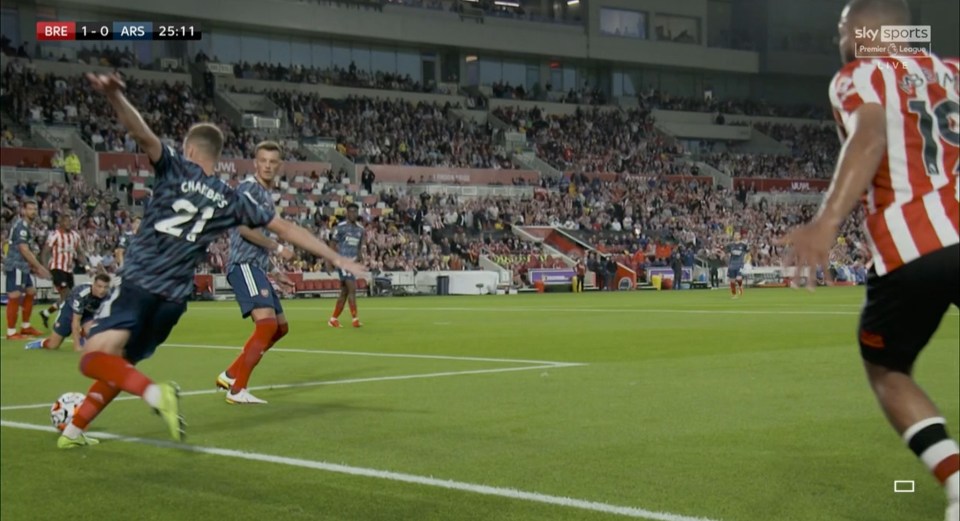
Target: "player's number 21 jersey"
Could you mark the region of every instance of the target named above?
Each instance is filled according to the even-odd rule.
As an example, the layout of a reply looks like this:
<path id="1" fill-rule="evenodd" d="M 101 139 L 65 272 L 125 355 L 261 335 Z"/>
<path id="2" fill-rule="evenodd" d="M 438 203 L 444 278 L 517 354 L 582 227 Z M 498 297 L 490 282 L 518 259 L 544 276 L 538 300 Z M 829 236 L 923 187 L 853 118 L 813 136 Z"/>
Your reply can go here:
<path id="1" fill-rule="evenodd" d="M 207 176 L 198 165 L 187 160 L 165 145 L 160 158 L 154 165 L 158 181 L 138 232 L 129 245 L 121 274 L 125 283 L 131 282 L 152 293 L 173 300 L 181 300 L 190 295 L 193 289 L 193 277 L 196 265 L 204 259 L 209 245 L 223 232 L 239 224 L 255 228 L 266 225 L 274 216 L 273 206 L 263 206 L 247 194 L 237 193 L 216 176 Z"/>

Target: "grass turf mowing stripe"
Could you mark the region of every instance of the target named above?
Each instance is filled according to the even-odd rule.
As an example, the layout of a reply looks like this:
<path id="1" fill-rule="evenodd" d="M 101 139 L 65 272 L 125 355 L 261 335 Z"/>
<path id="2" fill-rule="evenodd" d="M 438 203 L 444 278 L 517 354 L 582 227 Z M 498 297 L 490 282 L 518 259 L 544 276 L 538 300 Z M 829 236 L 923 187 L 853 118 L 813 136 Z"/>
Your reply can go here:
<path id="1" fill-rule="evenodd" d="M 375 377 L 282 384 L 272 384 L 249 387 L 249 391 L 286 389 L 327 385 L 336 385 L 375 382 L 421 379 L 454 376 L 527 371 L 541 369 L 554 369 L 580 366 L 585 364 L 561 364 L 557 363 L 532 366 L 456 371 Z M 24 410 L 50 407 L 51 403 L 41 403 L 39 404 L 13 405 L 0 407 L 0 411 Z M 179 396 L 189 396 L 215 394 L 222 391 L 218 389 L 206 389 L 181 392 Z M 141 399 L 137 396 L 124 396 L 114 399 L 118 401 Z"/>
<path id="2" fill-rule="evenodd" d="M 490 486 L 424 476 L 296 458 L 211 447 L 197 446 L 143 438 L 119 436 L 111 433 L 94 432 L 86 434 L 95 438 L 148 445 L 161 448 L 169 448 L 210 455 L 283 465 L 356 476 L 388 480 L 446 489 L 585 510 L 653 521 L 716 521 L 709 518 L 688 516 L 666 512 L 652 511 L 636 507 L 621 506 L 586 500 L 524 491 L 510 488 Z M 0 426 L 4 427 L 53 433 L 59 432 L 54 427 L 0 420 Z"/>
<path id="3" fill-rule="evenodd" d="M 316 354 L 396 358 L 425 359 L 471 361 L 502 363 L 548 364 L 560 367 L 583 365 L 579 363 L 520 359 L 476 357 L 445 355 L 429 355 L 394 353 L 385 353 L 350 351 L 322 350 L 298 348 L 271 348 L 270 352 L 282 352 Z M 163 344 L 163 347 L 207 349 L 230 350 L 241 350 L 241 347 L 199 344 L 171 344 Z"/>
<path id="4" fill-rule="evenodd" d="M 586 313 L 624 313 L 635 314 L 639 313 L 684 314 L 747 315 L 822 315 L 859 316 L 861 311 L 807 310 L 768 310 L 692 309 L 640 308 L 609 308 L 535 307 L 367 307 L 364 312 L 392 311 L 403 312 L 418 311 L 461 312 L 505 312 L 509 313 L 524 312 L 553 313 L 563 312 Z M 193 306 L 190 311 L 226 311 L 235 312 L 234 308 L 220 307 L 205 307 Z M 323 308 L 297 307 L 292 307 L 284 310 L 288 315 L 290 311 L 312 311 L 323 310 Z M 949 317 L 958 313 L 947 313 Z"/>

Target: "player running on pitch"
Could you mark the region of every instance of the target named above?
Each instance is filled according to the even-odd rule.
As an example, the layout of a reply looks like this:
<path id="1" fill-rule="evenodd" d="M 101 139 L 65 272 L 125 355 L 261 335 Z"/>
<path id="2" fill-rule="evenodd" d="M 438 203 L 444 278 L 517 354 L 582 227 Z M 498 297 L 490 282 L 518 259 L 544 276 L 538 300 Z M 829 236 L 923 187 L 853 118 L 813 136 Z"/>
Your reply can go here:
<path id="1" fill-rule="evenodd" d="M 743 295 L 743 272 L 748 251 L 747 245 L 742 241 L 740 232 L 734 233 L 734 242 L 727 245 L 726 252 L 728 255 L 728 271 L 727 275 L 733 300 Z"/>
<path id="2" fill-rule="evenodd" d="M 958 182 L 960 100 L 958 96 L 958 60 L 943 60 L 928 53 L 867 58 L 857 57 L 857 50 L 871 47 L 870 33 L 886 25 L 910 25 L 910 9 L 903 0 L 851 0 L 843 10 L 839 24 L 839 47 L 845 64 L 831 83 L 830 96 L 843 145 L 830 188 L 816 217 L 811 222 L 790 232 L 782 241 L 791 246 L 786 262 L 799 268 L 827 267 L 840 225 L 862 198 L 866 212 L 866 229 L 873 260 L 867 280 L 866 301 L 862 309 L 859 328 L 859 345 L 869 383 L 892 426 L 944 487 L 947 499 L 946 521 L 960 520 L 960 460 L 957 443 L 947 434 L 945 418 L 912 377 L 913 364 L 938 327 L 950 304 L 960 305 L 960 186 Z M 812 290 L 816 278 L 809 276 L 808 285 Z"/>
<path id="3" fill-rule="evenodd" d="M 97 274 L 92 284 L 82 284 L 74 288 L 60 307 L 60 311 L 54 322 L 53 334 L 48 338 L 35 340 L 27 343 L 25 349 L 31 350 L 42 349 L 58 350 L 65 338 L 69 337 L 73 338 L 74 351 L 81 351 L 86 328 L 92 320 L 110 289 L 110 276 L 105 274 Z"/>
<path id="4" fill-rule="evenodd" d="M 241 353 L 228 368 L 217 377 L 215 385 L 228 391 L 226 401 L 232 404 L 264 404 L 268 402 L 251 394 L 247 389 L 249 378 L 264 354 L 268 350 L 288 332 L 288 326 L 279 297 L 267 275 L 271 268 L 271 253 L 288 260 L 293 257 L 293 252 L 258 231 L 242 225 L 231 230 L 229 262 L 227 279 L 233 289 L 243 317 L 252 319 L 255 327 L 253 334 L 247 341 Z M 237 188 L 238 193 L 248 194 L 264 207 L 273 207 L 271 192 L 275 177 L 282 166 L 280 145 L 271 141 L 266 141 L 257 145 L 255 152 L 255 176 L 244 180 Z M 283 284 L 292 285 L 285 275 L 278 271 L 276 275 Z"/>
<path id="5" fill-rule="evenodd" d="M 362 247 L 365 231 L 363 226 L 357 222 L 359 217 L 359 206 L 355 203 L 350 203 L 347 207 L 346 220 L 338 224 L 333 234 L 332 240 L 336 245 L 337 251 L 345 257 L 361 261 Z M 337 300 L 333 314 L 329 320 L 328 325 L 335 328 L 341 327 L 338 319 L 346 302 L 349 303 L 353 327 L 358 328 L 363 326 L 358 317 L 356 298 L 356 276 L 342 269 L 338 269 L 341 285 L 340 293 Z"/>
<path id="6" fill-rule="evenodd" d="M 272 205 L 264 207 L 248 194 L 237 193 L 216 176 L 214 170 L 223 146 L 223 134 L 215 125 L 202 123 L 192 126 L 183 140 L 183 154 L 163 145 L 123 93 L 125 85 L 117 75 L 87 74 L 92 87 L 107 98 L 121 122 L 153 164 L 157 180 L 139 232 L 128 248 L 121 283 L 103 303 L 93 322 L 79 365 L 82 374 L 95 380 L 81 406 L 58 440 L 58 447 L 65 449 L 95 444 L 99 441 L 82 434 L 94 418 L 122 391 L 139 396 L 163 418 L 173 439 L 181 442 L 184 436 L 184 425 L 179 406 L 179 390 L 174 383 L 156 384 L 133 366 L 149 357 L 167 337 L 187 308 L 185 300 L 193 291 L 195 266 L 205 258 L 207 248 L 221 233 L 240 224 L 255 228 L 265 226 L 285 240 L 331 261 L 339 268 L 360 274 L 365 272 L 360 265 L 337 254 L 305 230 L 276 216 Z"/>

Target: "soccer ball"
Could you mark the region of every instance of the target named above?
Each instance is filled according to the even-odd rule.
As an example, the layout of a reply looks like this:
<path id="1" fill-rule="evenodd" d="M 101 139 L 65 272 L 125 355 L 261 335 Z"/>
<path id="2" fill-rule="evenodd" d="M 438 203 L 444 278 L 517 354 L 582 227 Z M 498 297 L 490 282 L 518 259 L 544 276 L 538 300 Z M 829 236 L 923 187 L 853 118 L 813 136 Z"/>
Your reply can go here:
<path id="1" fill-rule="evenodd" d="M 75 392 L 70 392 L 62 395 L 54 402 L 50 409 L 51 421 L 54 427 L 61 431 L 68 425 L 77 411 L 85 400 L 85 395 Z"/>

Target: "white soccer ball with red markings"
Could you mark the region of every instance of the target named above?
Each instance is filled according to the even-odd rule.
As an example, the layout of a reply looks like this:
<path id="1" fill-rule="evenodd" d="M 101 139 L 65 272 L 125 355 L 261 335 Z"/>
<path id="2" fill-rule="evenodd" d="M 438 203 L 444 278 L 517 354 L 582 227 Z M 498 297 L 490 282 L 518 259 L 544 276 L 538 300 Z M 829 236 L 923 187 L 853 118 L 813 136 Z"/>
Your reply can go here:
<path id="1" fill-rule="evenodd" d="M 50 411 L 52 425 L 60 431 L 64 430 L 84 401 L 85 395 L 75 392 L 71 392 L 64 394 L 57 399 L 51 407 Z"/>

